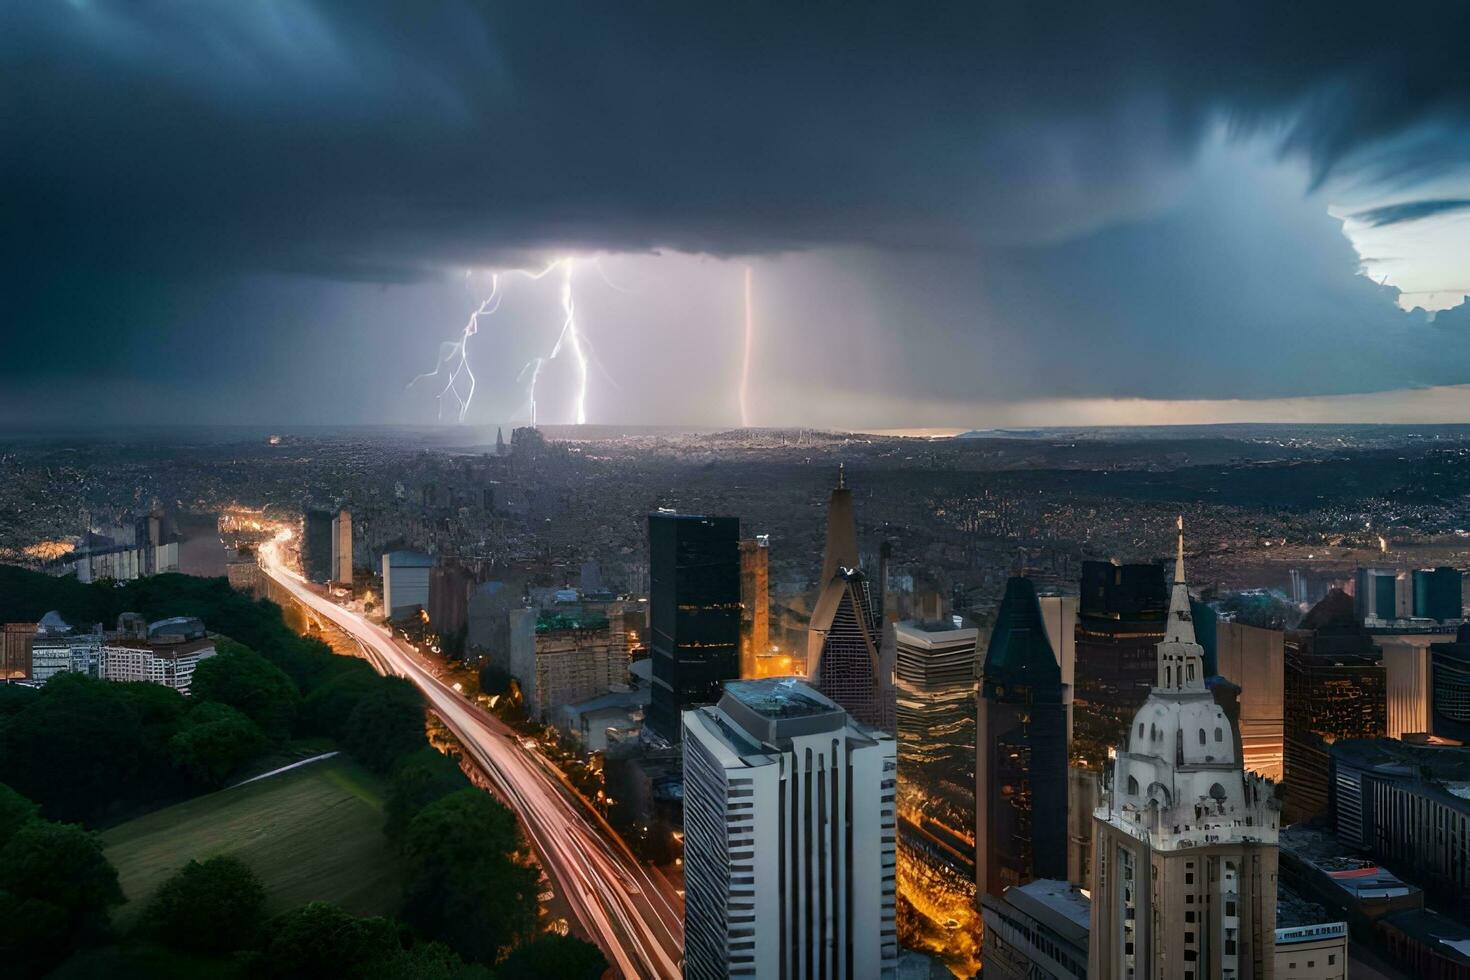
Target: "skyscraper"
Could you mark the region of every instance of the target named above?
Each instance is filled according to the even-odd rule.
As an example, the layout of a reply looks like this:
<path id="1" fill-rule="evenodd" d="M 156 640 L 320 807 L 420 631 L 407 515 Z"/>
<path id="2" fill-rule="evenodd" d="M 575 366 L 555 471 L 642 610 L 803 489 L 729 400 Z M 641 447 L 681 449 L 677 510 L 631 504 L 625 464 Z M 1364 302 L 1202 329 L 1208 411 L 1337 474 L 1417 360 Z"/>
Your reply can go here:
<path id="1" fill-rule="evenodd" d="M 719 703 L 683 714 L 685 821 L 685 976 L 692 978 L 885 978 L 895 976 L 898 950 L 894 914 L 896 754 L 893 738 L 853 723 L 842 708 L 799 680 L 788 678 L 728 682 Z"/>
<path id="2" fill-rule="evenodd" d="M 898 881 L 900 897 L 914 913 L 916 931 L 940 932 L 953 924 L 975 935 L 974 792 L 973 766 L 975 741 L 974 676 L 978 630 L 950 622 L 903 622 L 896 624 L 897 753 L 899 766 L 898 811 L 899 820 Z M 955 941 L 945 943 L 955 953 Z"/>
<path id="3" fill-rule="evenodd" d="M 1135 710 L 1147 699 L 1155 673 L 1155 647 L 1163 637 L 1169 598 L 1162 566 L 1156 563 L 1119 565 L 1111 562 L 1084 561 L 1077 614 L 1073 702 L 1073 741 L 1070 749 L 1073 764 L 1098 771 L 1104 767 L 1107 750 L 1120 741 Z"/>
<path id="4" fill-rule="evenodd" d="M 742 616 L 741 623 L 741 677 L 751 678 L 757 675 L 757 659 L 770 651 L 769 604 L 769 538 L 765 534 L 740 541 L 740 561 Z"/>
<path id="5" fill-rule="evenodd" d="M 1057 659 L 1051 647 L 1033 583 L 1024 577 L 1011 577 L 1000 606 L 982 672 L 978 702 L 976 786 L 976 878 L 978 891 L 1000 897 L 1006 887 L 1039 878 L 1065 879 L 1067 868 L 1067 747 L 1065 693 Z"/>
<path id="6" fill-rule="evenodd" d="M 1258 980 L 1274 973 L 1278 812 L 1271 782 L 1243 769 L 1232 724 L 1204 685 L 1203 651 L 1195 637 L 1184 570 L 1182 532 L 1165 637 L 1156 647 L 1156 683 L 1119 746 L 1094 824 L 1089 976 L 1138 980 Z"/>
<path id="7" fill-rule="evenodd" d="M 349 512 L 343 508 L 333 519 L 331 525 L 332 546 L 331 559 L 331 582 L 351 587 L 353 580 L 353 549 L 352 520 Z"/>
<path id="8" fill-rule="evenodd" d="M 1284 671 L 1284 754 L 1285 810 L 1288 823 L 1327 813 L 1329 788 L 1329 745 L 1338 739 L 1381 737 L 1387 726 L 1387 681 L 1381 652 L 1357 617 L 1352 598 L 1335 589 L 1303 617 L 1298 629 L 1286 633 Z"/>
<path id="9" fill-rule="evenodd" d="M 1462 592 L 1462 576 L 1458 569 L 1450 567 L 1440 567 L 1433 569 L 1422 569 L 1413 571 L 1413 617 L 1441 621 L 1463 619 Z"/>
<path id="10" fill-rule="evenodd" d="M 312 582 L 325 583 L 331 580 L 333 572 L 333 563 L 335 511 L 313 507 L 307 509 L 304 516 L 300 555 L 303 576 Z"/>
<path id="11" fill-rule="evenodd" d="M 650 571 L 650 649 L 653 673 L 652 698 L 647 717 L 648 729 L 673 744 L 681 738 L 680 714 L 686 709 L 718 702 L 723 682 L 738 678 L 741 605 L 739 539 L 739 521 L 732 517 L 708 517 L 661 511 L 649 515 Z"/>
<path id="12" fill-rule="evenodd" d="M 1429 648 L 1429 731 L 1434 735 L 1470 744 L 1470 624 L 1460 626 L 1455 641 L 1432 644 Z"/>
<path id="13" fill-rule="evenodd" d="M 892 731 L 894 715 L 892 646 L 885 647 L 880 599 L 872 594 L 866 575 L 859 569 L 851 495 L 840 467 L 838 481 L 829 501 L 827 538 L 819 596 L 808 629 L 807 675 L 819 691 L 836 702 L 859 722 Z"/>
<path id="14" fill-rule="evenodd" d="M 396 551 L 383 554 L 382 558 L 383 604 L 384 618 L 392 620 L 414 615 L 427 608 L 429 601 L 429 583 L 434 561 L 430 555 L 409 551 Z"/>
<path id="15" fill-rule="evenodd" d="M 1354 605 L 1356 617 L 1360 620 L 1369 619 L 1391 621 L 1397 618 L 1397 585 L 1395 571 L 1376 568 L 1358 568 L 1355 574 L 1354 589 Z"/>

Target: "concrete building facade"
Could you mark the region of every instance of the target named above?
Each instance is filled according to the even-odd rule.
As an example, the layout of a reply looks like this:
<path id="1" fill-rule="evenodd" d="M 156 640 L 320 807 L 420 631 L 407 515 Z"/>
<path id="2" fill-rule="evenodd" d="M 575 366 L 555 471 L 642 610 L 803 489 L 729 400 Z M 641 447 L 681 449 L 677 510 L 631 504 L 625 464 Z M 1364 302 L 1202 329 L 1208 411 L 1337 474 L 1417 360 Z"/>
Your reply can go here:
<path id="1" fill-rule="evenodd" d="M 685 976 L 697 980 L 731 977 L 879 980 L 895 976 L 898 954 L 895 922 L 896 746 L 892 736 L 854 723 L 840 706 L 797 678 L 729 682 L 719 703 L 683 713 L 685 845 Z"/>

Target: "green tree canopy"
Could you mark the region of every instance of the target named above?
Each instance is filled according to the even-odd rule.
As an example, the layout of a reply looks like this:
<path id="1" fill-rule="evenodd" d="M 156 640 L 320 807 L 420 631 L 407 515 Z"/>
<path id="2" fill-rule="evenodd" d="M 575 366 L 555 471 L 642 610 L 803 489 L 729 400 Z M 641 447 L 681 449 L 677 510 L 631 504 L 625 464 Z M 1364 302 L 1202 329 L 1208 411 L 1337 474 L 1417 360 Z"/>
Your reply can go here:
<path id="1" fill-rule="evenodd" d="M 9 684 L 0 684 L 0 721 L 6 718 L 18 713 L 40 697 L 40 692 L 34 688 Z"/>
<path id="2" fill-rule="evenodd" d="M 160 887 L 144 913 L 143 928 L 160 944 L 188 952 L 216 955 L 253 947 L 260 941 L 265 922 L 266 893 L 253 871 L 238 857 L 223 855 L 210 858 L 202 863 L 192 860 Z"/>
<path id="3" fill-rule="evenodd" d="M 243 713 L 228 705 L 206 700 L 195 705 L 170 740 L 169 751 L 173 764 L 197 784 L 211 788 L 220 786 L 244 764 L 260 755 L 268 745 L 268 740 L 255 723 Z"/>
<path id="4" fill-rule="evenodd" d="M 305 700 L 303 708 L 304 721 L 309 730 L 315 733 L 332 737 L 340 737 L 352 712 L 363 699 L 380 688 L 381 678 L 366 661 L 349 658 L 338 658 L 344 660 L 344 668 L 313 691 Z"/>
<path id="5" fill-rule="evenodd" d="M 330 903 L 314 902 L 276 917 L 269 925 L 271 938 L 264 955 L 265 974 L 275 980 L 317 980 L 324 977 L 350 977 L 371 966 L 396 957 L 402 948 L 396 925 L 389 919 L 357 917 Z"/>
<path id="6" fill-rule="evenodd" d="M 300 703 L 300 694 L 292 680 L 279 668 L 253 651 L 233 641 L 221 640 L 217 644 L 217 655 L 198 664 L 191 681 L 191 694 L 196 699 L 213 701 L 236 708 L 255 722 L 266 736 L 279 742 L 290 737 Z"/>
<path id="7" fill-rule="evenodd" d="M 73 950 L 100 942 L 108 933 L 108 909 L 124 901 L 115 870 L 107 861 L 95 836 L 77 826 L 34 820 L 21 827 L 0 850 L 0 962 L 26 963 L 35 971 L 61 961 Z"/>
<path id="8" fill-rule="evenodd" d="M 379 773 L 387 773 L 400 758 L 413 752 L 424 745 L 424 706 L 421 696 L 411 683 L 401 678 L 380 678 L 378 690 L 364 697 L 349 715 L 341 737 L 344 746 L 359 762 Z"/>
<path id="9" fill-rule="evenodd" d="M 516 946 L 495 972 L 496 980 L 598 980 L 607 969 L 608 964 L 599 948 L 578 938 L 553 934 L 545 934 L 535 939 Z"/>
<path id="10" fill-rule="evenodd" d="M 0 847 L 4 846 L 19 829 L 37 817 L 39 806 L 4 784 L 0 784 Z"/>
<path id="11" fill-rule="evenodd" d="M 523 843 L 513 815 L 508 809 L 480 790 L 467 787 L 427 805 L 410 822 L 404 844 L 411 868 L 401 917 L 423 935 L 443 942 L 467 960 L 492 964 L 501 951 L 529 932 L 535 921 L 536 872 L 523 859 Z"/>
<path id="12" fill-rule="evenodd" d="M 386 832 L 390 839 L 397 841 L 402 839 L 411 820 L 427 805 L 445 796 L 469 786 L 467 778 L 455 760 L 444 755 L 431 747 L 425 746 L 401 759 L 393 771 L 385 804 Z"/>
<path id="13" fill-rule="evenodd" d="M 47 817 L 78 821 L 104 812 L 108 805 L 128 795 L 128 787 L 144 763 L 147 750 L 144 729 L 134 708 L 108 683 L 75 674 L 63 674 L 50 680 L 39 697 L 11 719 L 0 734 L 0 779 L 40 804 Z"/>

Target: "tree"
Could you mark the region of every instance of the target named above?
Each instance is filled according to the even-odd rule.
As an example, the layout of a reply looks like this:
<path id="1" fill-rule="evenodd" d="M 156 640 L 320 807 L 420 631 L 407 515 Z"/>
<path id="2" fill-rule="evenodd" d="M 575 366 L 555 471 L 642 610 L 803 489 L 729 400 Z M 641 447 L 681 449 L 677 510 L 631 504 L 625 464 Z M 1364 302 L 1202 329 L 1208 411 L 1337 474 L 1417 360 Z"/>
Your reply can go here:
<path id="1" fill-rule="evenodd" d="M 35 971 L 55 964 L 76 949 L 101 942 L 108 934 L 108 908 L 124 901 L 115 870 L 106 860 L 97 837 L 77 826 L 34 820 L 21 827 L 0 850 L 0 962 L 10 960 L 28 964 Z"/>
<path id="2" fill-rule="evenodd" d="M 76 674 L 63 674 L 50 680 L 38 698 L 11 719 L 0 734 L 0 779 L 40 804 L 48 817 L 77 821 L 104 812 L 110 804 L 128 797 L 130 785 L 147 754 L 143 727 L 134 709 L 107 683 Z"/>
<path id="3" fill-rule="evenodd" d="M 354 980 L 492 980 L 492 974 L 484 967 L 477 964 L 467 964 L 455 953 L 443 944 L 435 942 L 420 942 L 383 960 L 366 964 L 355 971 Z M 498 980 L 498 972 L 493 979 Z"/>
<path id="4" fill-rule="evenodd" d="M 289 738 L 298 712 L 300 696 L 296 686 L 282 670 L 248 648 L 229 640 L 217 642 L 217 655 L 197 665 L 191 681 L 191 695 L 196 699 L 213 701 L 236 708 L 255 722 L 266 736 L 278 742 Z"/>
<path id="5" fill-rule="evenodd" d="M 302 712 L 306 726 L 313 732 L 340 739 L 352 712 L 365 697 L 378 690 L 382 679 L 365 661 L 340 657 L 353 668 L 342 671 L 314 690 L 305 700 Z"/>
<path id="6" fill-rule="evenodd" d="M 400 760 L 392 774 L 385 805 L 386 821 L 385 832 L 390 839 L 397 841 L 402 839 L 410 822 L 426 805 L 468 786 L 467 778 L 456 762 L 431 747 L 426 746 Z"/>
<path id="7" fill-rule="evenodd" d="M 20 828 L 36 818 L 39 809 L 36 804 L 22 796 L 4 784 L 0 784 L 0 848 L 2 848 Z"/>
<path id="8" fill-rule="evenodd" d="M 401 917 L 424 936 L 441 941 L 468 960 L 492 964 L 501 951 L 530 930 L 535 920 L 536 872 L 523 861 L 522 841 L 512 812 L 485 793 L 467 787 L 425 806 L 410 822 L 404 844 L 411 868 Z"/>
<path id="9" fill-rule="evenodd" d="M 345 748 L 361 763 L 379 773 L 387 773 L 399 759 L 424 745 L 424 705 L 418 692 L 408 680 L 394 677 L 380 679 L 378 690 L 364 697 L 349 715 L 341 737 Z"/>
<path id="10" fill-rule="evenodd" d="M 253 871 L 237 857 L 224 855 L 211 858 L 202 863 L 192 860 L 160 887 L 144 913 L 143 927 L 159 943 L 182 951 L 210 955 L 217 955 L 254 947 L 261 937 L 265 921 L 266 892 Z"/>
<path id="11" fill-rule="evenodd" d="M 214 702 L 200 702 L 187 715 L 180 729 L 169 741 L 170 755 L 174 765 L 189 776 L 195 783 L 211 788 L 221 786 L 227 778 L 244 764 L 259 755 L 268 746 L 268 740 L 253 721 L 235 708 Z"/>
<path id="12" fill-rule="evenodd" d="M 601 951 L 596 946 L 574 937 L 545 934 L 533 940 L 516 946 L 495 972 L 495 980 L 598 980 L 607 969 L 608 965 Z"/>
<path id="13" fill-rule="evenodd" d="M 40 697 L 40 692 L 34 688 L 10 684 L 0 684 L 0 721 L 18 713 Z"/>
<path id="14" fill-rule="evenodd" d="M 356 917 L 330 903 L 314 902 L 276 917 L 270 924 L 271 939 L 264 955 L 265 973 L 275 980 L 317 980 L 322 977 L 351 976 L 371 965 L 396 957 L 402 947 L 395 924 L 388 919 Z"/>

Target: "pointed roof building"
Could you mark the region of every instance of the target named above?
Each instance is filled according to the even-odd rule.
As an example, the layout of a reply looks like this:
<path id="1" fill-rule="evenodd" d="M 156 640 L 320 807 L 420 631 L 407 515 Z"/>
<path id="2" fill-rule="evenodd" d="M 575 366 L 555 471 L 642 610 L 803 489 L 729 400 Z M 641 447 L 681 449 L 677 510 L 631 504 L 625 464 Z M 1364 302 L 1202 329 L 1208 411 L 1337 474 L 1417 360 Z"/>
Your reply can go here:
<path id="1" fill-rule="evenodd" d="M 1272 782 L 1243 769 L 1236 728 L 1204 684 L 1204 652 L 1196 637 L 1184 567 L 1181 518 L 1178 556 L 1164 639 L 1157 646 L 1157 682 L 1117 750 L 1094 821 L 1093 880 L 1094 886 L 1089 975 L 1194 980 L 1220 976 L 1248 980 L 1271 976 L 1274 951 L 1277 845 L 1280 811 Z"/>

